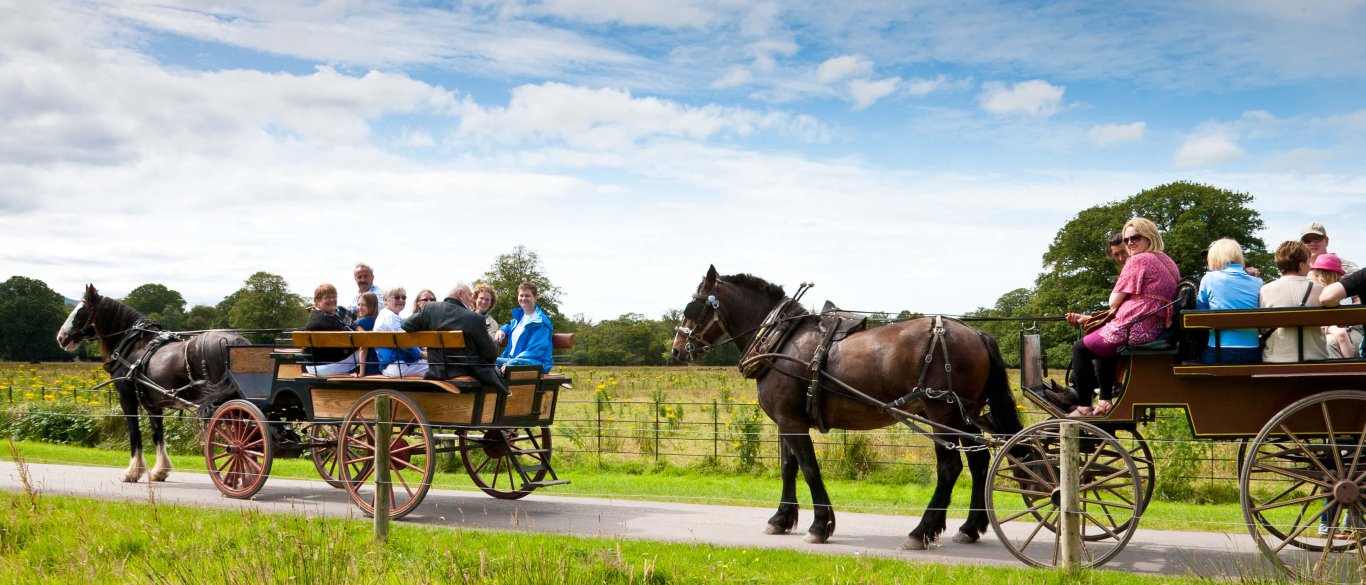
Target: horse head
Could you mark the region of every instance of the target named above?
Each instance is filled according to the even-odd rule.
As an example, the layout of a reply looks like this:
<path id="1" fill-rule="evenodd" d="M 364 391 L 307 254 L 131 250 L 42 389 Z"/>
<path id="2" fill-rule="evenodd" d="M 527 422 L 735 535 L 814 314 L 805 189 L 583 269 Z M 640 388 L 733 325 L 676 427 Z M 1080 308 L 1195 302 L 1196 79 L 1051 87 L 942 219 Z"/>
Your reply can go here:
<path id="1" fill-rule="evenodd" d="M 57 334 L 57 343 L 67 351 L 75 351 L 83 341 L 96 338 L 99 334 L 96 329 L 96 318 L 102 298 L 92 284 L 88 284 L 84 295 L 70 313 Z"/>
<path id="2" fill-rule="evenodd" d="M 714 347 L 725 330 L 720 318 L 720 302 L 716 295 L 719 276 L 713 264 L 682 312 L 682 323 L 676 329 L 676 335 L 672 347 L 672 354 L 674 358 L 684 362 L 691 362 Z"/>

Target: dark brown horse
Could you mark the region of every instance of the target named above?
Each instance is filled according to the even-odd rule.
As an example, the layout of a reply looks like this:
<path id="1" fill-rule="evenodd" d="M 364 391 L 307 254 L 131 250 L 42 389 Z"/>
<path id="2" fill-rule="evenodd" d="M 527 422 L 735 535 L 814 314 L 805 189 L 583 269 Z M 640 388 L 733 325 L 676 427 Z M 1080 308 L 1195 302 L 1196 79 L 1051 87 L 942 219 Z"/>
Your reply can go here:
<path id="1" fill-rule="evenodd" d="M 196 409 L 201 417 L 207 417 L 220 404 L 239 395 L 239 391 L 227 374 L 227 346 L 248 344 L 246 339 L 233 331 L 215 330 L 184 337 L 162 331 L 160 326 L 117 300 L 101 297 L 93 285 L 88 285 L 83 297 L 70 314 L 57 335 L 58 344 L 72 352 L 85 340 L 96 339 L 100 341 L 107 371 L 117 391 L 130 437 L 131 459 L 122 481 L 136 483 L 146 471 L 138 415 L 139 404 L 148 412 L 157 461 L 148 477 L 154 481 L 164 481 L 172 468 L 167 455 L 162 417 L 165 409 Z"/>
<path id="2" fill-rule="evenodd" d="M 925 318 L 896 323 L 848 336 L 830 347 L 824 371 L 837 382 L 825 381 L 819 422 L 813 419 L 806 405 L 811 372 L 807 365 L 822 342 L 817 318 L 798 308 L 793 330 L 786 342 L 771 351 L 796 359 L 777 359 L 757 378 L 758 403 L 776 424 L 780 433 L 782 493 L 777 512 L 768 522 L 768 534 L 789 533 L 797 523 L 796 474 L 800 468 L 811 492 L 816 516 L 805 537 L 808 542 L 823 543 L 834 533 L 835 516 L 822 480 L 809 429 L 821 427 L 854 430 L 878 429 L 897 422 L 891 414 L 871 403 L 887 404 L 911 396 L 899 408 L 936 423 L 937 486 L 919 525 L 910 532 L 902 548 L 923 550 L 945 530 L 952 489 L 963 468 L 956 446 L 979 447 L 970 437 L 981 433 L 980 426 L 1002 435 L 1014 434 L 1022 428 L 995 339 L 957 321 L 944 319 L 938 348 L 932 349 L 935 319 Z M 711 267 L 685 312 L 671 351 L 676 358 L 688 362 L 729 336 L 742 351 L 750 346 L 767 317 L 787 298 L 782 288 L 747 274 L 721 276 Z M 972 479 L 971 509 L 954 540 L 965 543 L 977 541 L 988 526 L 984 495 L 990 456 L 986 449 L 964 449 Z M 928 365 L 925 357 L 933 349 L 933 358 Z M 864 394 L 867 398 L 856 398 L 851 390 Z M 945 355 L 951 365 L 951 374 L 945 367 Z M 922 378 L 921 368 L 930 367 Z M 990 408 L 981 418 L 983 406 Z"/>

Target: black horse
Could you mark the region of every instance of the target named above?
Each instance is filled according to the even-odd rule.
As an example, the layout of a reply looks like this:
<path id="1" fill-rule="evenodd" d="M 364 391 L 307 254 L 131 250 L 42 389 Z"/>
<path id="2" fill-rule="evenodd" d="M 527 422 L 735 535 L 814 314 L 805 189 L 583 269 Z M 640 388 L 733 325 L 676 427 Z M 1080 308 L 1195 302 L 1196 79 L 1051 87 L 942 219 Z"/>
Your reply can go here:
<path id="1" fill-rule="evenodd" d="M 137 482 L 146 470 L 142 449 L 142 439 L 138 418 L 139 404 L 149 413 L 153 441 L 156 449 L 156 462 L 149 475 L 151 481 L 165 481 L 172 468 L 166 449 L 162 416 L 165 409 L 195 409 L 204 419 L 219 405 L 240 393 L 227 374 L 227 346 L 248 344 L 246 339 L 233 331 L 213 330 L 186 337 L 161 330 L 159 325 L 117 300 L 100 296 L 93 285 L 88 285 L 83 297 L 70 314 L 56 336 L 58 344 L 72 352 L 85 340 L 96 339 L 100 341 L 107 371 L 117 391 L 130 436 L 131 461 L 122 481 Z"/>
<path id="2" fill-rule="evenodd" d="M 796 474 L 800 468 L 811 492 L 816 516 L 804 539 L 823 544 L 834 532 L 835 516 L 822 480 L 809 429 L 823 427 L 865 431 L 891 425 L 897 420 L 879 405 L 902 400 L 900 410 L 919 415 L 941 426 L 931 429 L 936 438 L 937 486 L 919 525 L 910 532 L 902 548 L 922 551 L 944 531 L 952 489 L 963 467 L 956 447 L 979 447 L 968 435 L 979 434 L 981 426 L 996 434 L 1012 435 L 1022 427 L 995 339 L 955 320 L 924 318 L 891 324 L 848 336 L 830 346 L 825 358 L 825 379 L 817 422 L 808 407 L 808 391 L 812 375 L 809 365 L 823 341 L 818 320 L 793 303 L 797 310 L 777 320 L 791 320 L 794 328 L 781 344 L 767 351 L 796 359 L 772 358 L 770 367 L 757 377 L 758 402 L 780 431 L 782 493 L 777 512 L 768 522 L 768 534 L 788 534 L 797 523 Z M 788 299 L 782 288 L 747 274 L 719 276 L 713 265 L 699 285 L 672 345 L 673 356 L 688 362 L 729 335 L 743 352 L 774 323 L 775 308 Z M 990 452 L 980 448 L 964 449 L 972 479 L 971 509 L 954 542 L 976 542 L 990 524 L 985 510 L 985 486 Z"/>

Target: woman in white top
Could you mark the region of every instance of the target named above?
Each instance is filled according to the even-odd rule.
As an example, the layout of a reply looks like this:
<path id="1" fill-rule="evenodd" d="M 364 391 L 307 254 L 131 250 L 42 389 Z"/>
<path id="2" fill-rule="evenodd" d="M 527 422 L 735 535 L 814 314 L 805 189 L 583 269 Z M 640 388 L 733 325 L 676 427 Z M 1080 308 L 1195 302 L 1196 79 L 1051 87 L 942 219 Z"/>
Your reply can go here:
<path id="1" fill-rule="evenodd" d="M 393 378 L 402 377 L 421 377 L 426 373 L 428 366 L 421 349 L 416 347 L 398 348 L 377 348 L 377 355 L 384 376 Z M 374 332 L 391 331 L 402 332 L 403 320 L 399 314 L 406 304 L 406 290 L 400 286 L 384 291 L 384 308 L 380 310 L 375 322 Z"/>

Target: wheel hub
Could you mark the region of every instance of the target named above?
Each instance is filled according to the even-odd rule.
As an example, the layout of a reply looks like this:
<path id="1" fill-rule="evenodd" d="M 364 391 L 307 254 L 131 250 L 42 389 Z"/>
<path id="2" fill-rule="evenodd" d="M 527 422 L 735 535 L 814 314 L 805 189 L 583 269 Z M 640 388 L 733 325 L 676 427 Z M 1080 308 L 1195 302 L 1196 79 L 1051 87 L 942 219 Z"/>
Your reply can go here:
<path id="1" fill-rule="evenodd" d="M 1344 480 L 1335 484 L 1332 491 L 1333 497 L 1337 503 L 1347 506 L 1353 505 L 1361 498 L 1361 487 L 1349 480 Z"/>
<path id="2" fill-rule="evenodd" d="M 1056 507 L 1061 508 L 1061 502 L 1062 492 L 1061 488 L 1055 488 L 1051 493 L 1050 497 L 1050 501 L 1052 505 Z"/>

